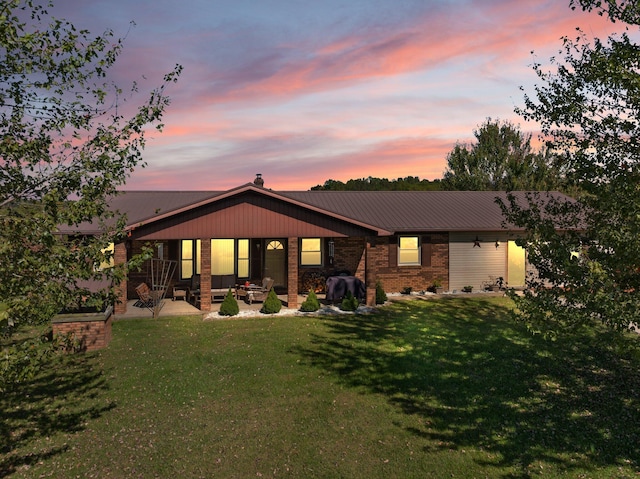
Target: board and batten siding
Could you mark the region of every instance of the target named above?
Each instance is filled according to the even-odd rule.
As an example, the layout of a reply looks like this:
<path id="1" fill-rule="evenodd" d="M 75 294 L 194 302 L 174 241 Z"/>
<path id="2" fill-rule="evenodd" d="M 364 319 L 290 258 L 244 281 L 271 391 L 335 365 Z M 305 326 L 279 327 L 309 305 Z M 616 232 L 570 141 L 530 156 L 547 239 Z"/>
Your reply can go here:
<path id="1" fill-rule="evenodd" d="M 449 240 L 449 263 L 450 267 L 449 278 L 449 290 L 459 290 L 468 285 L 473 286 L 475 291 L 482 290 L 485 284 L 490 281 L 490 276 L 507 278 L 507 235 L 503 233 L 450 233 Z M 480 247 L 473 245 L 477 236 L 480 241 Z M 496 240 L 500 241 L 499 248 L 495 246 Z"/>

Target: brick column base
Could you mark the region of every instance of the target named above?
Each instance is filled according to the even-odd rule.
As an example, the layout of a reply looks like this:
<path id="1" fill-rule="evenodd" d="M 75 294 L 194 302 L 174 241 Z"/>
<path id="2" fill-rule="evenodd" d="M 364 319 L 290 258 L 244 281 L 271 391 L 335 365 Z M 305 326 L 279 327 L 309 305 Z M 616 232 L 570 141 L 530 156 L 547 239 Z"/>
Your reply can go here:
<path id="1" fill-rule="evenodd" d="M 298 237 L 290 237 L 288 240 L 288 270 L 287 293 L 287 298 L 288 308 L 298 308 Z"/>

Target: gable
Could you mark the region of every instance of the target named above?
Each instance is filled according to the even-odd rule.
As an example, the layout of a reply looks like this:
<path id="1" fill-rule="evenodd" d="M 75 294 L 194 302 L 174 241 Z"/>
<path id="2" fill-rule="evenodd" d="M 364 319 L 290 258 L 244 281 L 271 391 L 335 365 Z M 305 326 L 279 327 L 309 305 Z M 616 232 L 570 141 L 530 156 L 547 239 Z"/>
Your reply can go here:
<path id="1" fill-rule="evenodd" d="M 375 234 L 373 230 L 320 212 L 311 210 L 273 197 L 249 192 L 232 196 L 175 214 L 154 222 L 131 228 L 131 239 L 156 240 L 191 238 L 231 238 L 298 237 L 330 237 L 363 236 Z"/>

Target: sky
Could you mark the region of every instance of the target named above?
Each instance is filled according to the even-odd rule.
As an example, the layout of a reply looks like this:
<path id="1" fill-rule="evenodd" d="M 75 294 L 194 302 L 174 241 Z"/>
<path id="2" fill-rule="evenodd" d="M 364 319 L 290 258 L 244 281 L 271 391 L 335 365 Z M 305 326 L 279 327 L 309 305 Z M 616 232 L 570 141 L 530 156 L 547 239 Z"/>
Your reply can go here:
<path id="1" fill-rule="evenodd" d="M 184 69 L 179 81 L 166 90 L 172 101 L 163 119 L 164 131 L 150 134 L 143 156 L 148 166 L 133 171 L 125 190 L 226 190 L 250 182 L 261 172 L 267 188 L 278 190 L 307 190 L 330 179 L 346 182 L 350 179 L 372 177 L 395 179 L 410 176 L 431 180 L 441 178 L 446 168 L 446 157 L 456 144 L 473 141 L 473 131 L 489 118 L 509 121 L 537 137 L 537 127 L 514 114 L 514 107 L 523 105 L 524 94 L 533 95 L 538 80 L 531 66 L 536 60 L 545 63 L 560 51 L 562 35 L 574 37 L 578 26 L 587 34 L 604 38 L 614 27 L 599 15 L 570 10 L 568 0 L 106 0 L 57 0 L 52 13 L 96 34 L 111 28 L 116 37 L 125 37 L 124 49 L 112 72 L 121 87 L 138 80 L 142 91 L 161 84 L 163 75 L 180 63 Z"/>

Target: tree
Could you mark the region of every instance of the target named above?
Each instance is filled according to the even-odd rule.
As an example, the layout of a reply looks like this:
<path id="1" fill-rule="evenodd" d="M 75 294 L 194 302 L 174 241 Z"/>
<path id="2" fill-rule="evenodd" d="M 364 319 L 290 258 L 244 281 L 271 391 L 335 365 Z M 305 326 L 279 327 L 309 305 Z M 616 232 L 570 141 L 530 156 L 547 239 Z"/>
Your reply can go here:
<path id="1" fill-rule="evenodd" d="M 442 190 L 439 179 L 431 181 L 425 179 L 421 180 L 417 177 L 410 176 L 403 178 L 398 178 L 395 180 L 391 180 L 384 178 L 376 178 L 371 176 L 366 178 L 354 179 L 349 180 L 345 183 L 335 180 L 329 179 L 322 185 L 317 185 L 311 188 L 311 190 L 340 191 L 433 191 Z"/>
<path id="2" fill-rule="evenodd" d="M 542 198 L 531 197 L 528 205 L 517 204 L 512 199 L 502 205 L 507 220 L 527 229 L 528 234 L 520 243 L 527 248 L 529 262 L 535 266 L 538 275 L 530 278 L 524 296 L 516 299 L 520 316 L 533 330 L 556 334 L 567 328 L 598 322 L 622 331 L 638 321 L 640 308 L 640 170 L 640 46 L 626 34 L 608 36 L 607 40 L 590 40 L 580 31 L 576 38 L 564 38 L 560 57 L 552 59 L 548 69 L 537 63 L 534 68 L 542 84 L 537 86 L 533 97 L 525 96 L 525 106 L 518 111 L 527 119 L 539 122 L 549 149 L 563 159 L 567 184 L 585 192 L 574 201 L 540 201 Z M 621 22 L 636 31 L 640 21 L 640 10 L 636 2 L 584 0 L 571 0 L 570 6 L 607 16 L 613 22 Z"/>
<path id="3" fill-rule="evenodd" d="M 454 148 L 447 156 L 447 169 L 443 175 L 442 185 L 445 190 L 502 191 L 529 190 L 550 190 L 556 188 L 556 179 L 560 174 L 554 166 L 554 157 L 544 152 L 535 152 L 531 145 L 531 135 L 522 133 L 518 127 L 509 122 L 494 121 L 490 118 L 474 132 L 476 140 L 473 144 L 456 144 Z"/>
<path id="4" fill-rule="evenodd" d="M 113 294 L 109 291 L 92 292 L 80 285 L 87 280 L 119 281 L 126 274 L 123 268 L 99 268 L 101 264 L 109 263 L 113 251 L 108 246 L 122 239 L 123 220 L 108 211 L 107 202 L 137 166 L 144 166 L 141 155 L 145 142 L 147 126 L 161 127 L 160 121 L 169 101 L 164 92 L 165 87 L 176 80 L 181 70 L 179 66 L 165 76 L 162 86 L 153 90 L 138 108 L 129 106 L 123 91 L 108 81 L 108 73 L 122 50 L 123 43 L 109 31 L 97 37 L 51 15 L 45 7 L 32 0 L 10 0 L 0 4 L 0 259 L 0 303 L 4 303 L 0 328 L 5 337 L 21 325 L 47 323 L 55 312 L 80 305 L 100 307 Z M 62 237 L 56 233 L 60 225 L 74 226 L 91 220 L 103 234 L 92 237 Z M 4 361 L 0 376 L 0 389 L 12 364 L 7 350 L 3 352 Z M 131 98 L 138 93 L 134 83 Z"/>

